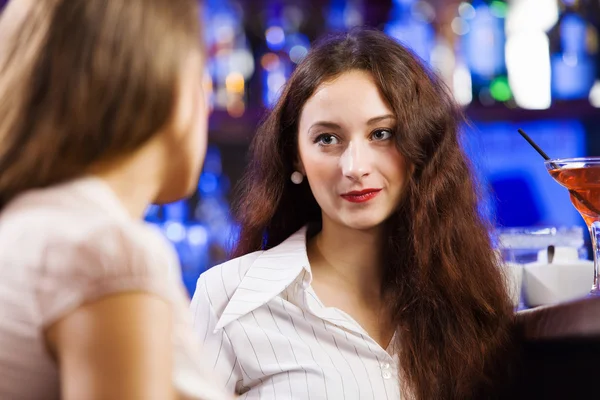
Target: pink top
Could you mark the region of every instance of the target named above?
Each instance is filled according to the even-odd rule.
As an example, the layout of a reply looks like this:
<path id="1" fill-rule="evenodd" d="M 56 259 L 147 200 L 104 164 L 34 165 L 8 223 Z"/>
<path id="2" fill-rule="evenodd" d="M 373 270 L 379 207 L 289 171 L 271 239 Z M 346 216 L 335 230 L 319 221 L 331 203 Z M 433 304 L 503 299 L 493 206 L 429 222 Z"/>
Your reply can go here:
<path id="1" fill-rule="evenodd" d="M 173 306 L 174 384 L 183 396 L 195 399 L 221 399 L 229 398 L 211 384 L 203 370 L 188 316 L 188 299 L 181 281 L 178 259 L 171 246 L 159 232 L 140 221 L 131 218 L 108 185 L 98 178 L 88 177 L 48 188 L 27 192 L 8 204 L 0 213 L 0 399 L 56 399 L 60 397 L 58 366 L 46 350 L 43 335 L 44 329 L 81 305 L 107 295 L 130 291 L 146 291 L 167 299 Z"/>

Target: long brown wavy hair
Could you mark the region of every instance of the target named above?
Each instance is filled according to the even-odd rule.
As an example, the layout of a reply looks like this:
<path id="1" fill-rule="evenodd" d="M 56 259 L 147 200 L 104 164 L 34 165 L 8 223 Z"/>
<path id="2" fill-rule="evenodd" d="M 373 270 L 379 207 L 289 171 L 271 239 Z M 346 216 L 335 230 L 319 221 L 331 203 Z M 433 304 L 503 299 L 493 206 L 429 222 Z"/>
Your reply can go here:
<path id="1" fill-rule="evenodd" d="M 0 14 L 0 209 L 21 192 L 62 182 L 83 174 L 95 163 L 120 157 L 138 149 L 172 121 L 184 66 L 192 53 L 202 53 L 198 0 L 12 0 Z"/>
<path id="2" fill-rule="evenodd" d="M 470 164 L 462 149 L 459 128 L 465 119 L 444 84 L 407 49 L 379 31 L 360 29 L 347 33 L 333 35 L 318 43 L 298 66 L 287 83 L 278 101 L 261 125 L 251 145 L 251 161 L 241 184 L 240 196 L 236 209 L 241 230 L 234 256 L 276 246 L 306 223 L 321 221 L 321 212 L 307 184 L 293 185 L 289 178 L 297 156 L 297 133 L 300 114 L 304 104 L 321 84 L 349 70 L 363 70 L 372 74 L 381 94 L 389 104 L 397 119 L 396 143 L 399 150 L 414 167 L 402 203 L 387 223 L 388 234 L 382 291 L 392 306 L 392 317 L 397 333 L 393 347 L 399 356 L 400 378 L 407 395 L 423 400 L 493 397 L 495 389 L 506 376 L 502 354 L 509 354 L 513 310 L 489 235 L 490 224 L 480 216 L 478 190 Z"/>

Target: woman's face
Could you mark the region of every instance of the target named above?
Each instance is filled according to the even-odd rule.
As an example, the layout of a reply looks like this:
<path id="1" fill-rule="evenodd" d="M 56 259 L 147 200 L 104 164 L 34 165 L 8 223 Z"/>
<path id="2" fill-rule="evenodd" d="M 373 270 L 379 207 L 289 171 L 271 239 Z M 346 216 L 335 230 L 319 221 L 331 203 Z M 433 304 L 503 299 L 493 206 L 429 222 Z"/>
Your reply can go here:
<path id="1" fill-rule="evenodd" d="M 400 201 L 407 177 L 407 166 L 404 158 L 397 148 L 394 136 L 396 121 L 392 111 L 381 95 L 371 75 L 363 71 L 353 70 L 322 84 L 305 104 L 300 117 L 298 137 L 299 158 L 297 168 L 307 179 L 312 192 L 322 211 L 323 220 L 351 228 L 363 230 L 378 226 L 388 219 L 396 209 Z"/>
<path id="2" fill-rule="evenodd" d="M 197 186 L 199 177 L 206 153 L 208 138 L 208 114 L 206 94 L 203 88 L 203 62 L 199 55 L 190 61 L 182 75 L 177 104 L 171 126 L 166 133 L 167 137 L 165 149 L 167 162 L 165 170 L 163 190 L 156 201 L 161 203 L 173 201 L 192 194 Z"/>

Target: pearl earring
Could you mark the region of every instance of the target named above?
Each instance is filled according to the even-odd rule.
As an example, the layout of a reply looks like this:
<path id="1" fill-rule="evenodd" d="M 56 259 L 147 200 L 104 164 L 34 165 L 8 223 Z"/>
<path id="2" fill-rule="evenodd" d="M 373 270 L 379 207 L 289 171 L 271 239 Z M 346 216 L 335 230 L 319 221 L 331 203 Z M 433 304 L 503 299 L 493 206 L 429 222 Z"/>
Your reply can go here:
<path id="1" fill-rule="evenodd" d="M 291 180 L 293 183 L 298 185 L 299 184 L 303 182 L 304 177 L 302 173 L 297 171 L 294 171 L 291 175 Z"/>

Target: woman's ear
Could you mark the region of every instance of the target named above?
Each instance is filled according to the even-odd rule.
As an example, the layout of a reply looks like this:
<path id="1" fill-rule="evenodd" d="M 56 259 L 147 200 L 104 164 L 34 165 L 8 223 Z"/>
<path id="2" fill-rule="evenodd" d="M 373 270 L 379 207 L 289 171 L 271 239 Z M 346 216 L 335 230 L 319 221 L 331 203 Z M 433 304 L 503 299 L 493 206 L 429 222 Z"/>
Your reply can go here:
<path id="1" fill-rule="evenodd" d="M 295 163 L 294 161 L 294 171 L 298 171 L 299 172 L 303 175 L 305 175 L 305 171 L 303 166 L 301 162 L 300 161 L 296 161 Z"/>
<path id="2" fill-rule="evenodd" d="M 303 175 L 305 175 L 305 170 L 299 154 L 294 155 L 293 170 L 299 172 Z"/>

